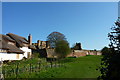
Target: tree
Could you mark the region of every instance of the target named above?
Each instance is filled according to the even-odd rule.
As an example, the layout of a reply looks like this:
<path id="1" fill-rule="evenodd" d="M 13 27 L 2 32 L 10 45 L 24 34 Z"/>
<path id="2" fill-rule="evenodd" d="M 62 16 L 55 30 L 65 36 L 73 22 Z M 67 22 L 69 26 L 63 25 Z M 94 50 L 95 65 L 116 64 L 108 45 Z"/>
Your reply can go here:
<path id="1" fill-rule="evenodd" d="M 59 41 L 56 43 L 55 53 L 56 52 L 58 54 L 59 58 L 63 58 L 68 54 L 72 51 L 71 50 L 69 46 L 69 43 L 67 41 L 63 40 Z"/>
<path id="2" fill-rule="evenodd" d="M 49 43 L 50 47 L 55 49 L 55 53 L 57 54 L 59 58 L 63 58 L 64 57 L 69 53 L 70 53 L 70 49 L 71 50 L 69 46 L 69 44 L 65 37 L 65 35 L 59 32 L 52 32 L 49 36 L 48 34 L 47 40 Z"/>
<path id="3" fill-rule="evenodd" d="M 49 36 L 48 34 L 47 41 L 48 41 L 51 48 L 55 48 L 57 42 L 63 40 L 67 41 L 66 40 L 66 39 L 64 35 L 65 34 L 63 34 L 59 32 L 52 32 Z"/>
<path id="4" fill-rule="evenodd" d="M 110 52 L 111 54 L 110 48 L 109 48 L 105 46 L 101 51 L 102 53 L 102 55 L 109 55 Z"/>
<path id="5" fill-rule="evenodd" d="M 102 78 L 104 80 L 119 80 L 120 78 L 120 22 L 119 17 L 118 19 L 115 23 L 115 27 L 114 25 L 111 29 L 112 29 L 112 33 L 111 31 L 108 35 L 110 42 L 109 46 L 110 48 L 110 52 L 108 53 L 109 52 L 104 52 L 108 54 L 106 55 L 104 55 L 102 59 L 101 68 L 100 70 L 102 75 L 98 78 Z"/>

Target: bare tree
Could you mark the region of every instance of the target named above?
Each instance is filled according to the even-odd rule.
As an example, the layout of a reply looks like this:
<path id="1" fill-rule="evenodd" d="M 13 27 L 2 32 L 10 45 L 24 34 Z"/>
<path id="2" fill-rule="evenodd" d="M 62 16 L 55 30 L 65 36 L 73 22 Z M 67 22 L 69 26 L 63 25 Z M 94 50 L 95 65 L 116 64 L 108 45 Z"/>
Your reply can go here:
<path id="1" fill-rule="evenodd" d="M 56 43 L 59 41 L 64 40 L 66 41 L 66 39 L 64 35 L 65 34 L 63 34 L 59 32 L 52 32 L 52 33 L 48 35 L 47 40 L 48 41 L 51 48 L 55 48 Z"/>

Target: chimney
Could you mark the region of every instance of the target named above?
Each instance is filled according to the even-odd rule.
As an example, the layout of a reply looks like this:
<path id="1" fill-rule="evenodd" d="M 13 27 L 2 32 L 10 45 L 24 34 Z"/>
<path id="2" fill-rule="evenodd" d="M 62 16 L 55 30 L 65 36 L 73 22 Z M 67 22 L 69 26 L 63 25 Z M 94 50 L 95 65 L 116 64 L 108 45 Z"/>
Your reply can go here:
<path id="1" fill-rule="evenodd" d="M 32 45 L 32 36 L 33 35 L 29 34 L 28 39 L 29 44 Z"/>
<path id="2" fill-rule="evenodd" d="M 41 41 L 39 39 L 37 42 L 38 47 L 39 46 L 41 45 Z"/>

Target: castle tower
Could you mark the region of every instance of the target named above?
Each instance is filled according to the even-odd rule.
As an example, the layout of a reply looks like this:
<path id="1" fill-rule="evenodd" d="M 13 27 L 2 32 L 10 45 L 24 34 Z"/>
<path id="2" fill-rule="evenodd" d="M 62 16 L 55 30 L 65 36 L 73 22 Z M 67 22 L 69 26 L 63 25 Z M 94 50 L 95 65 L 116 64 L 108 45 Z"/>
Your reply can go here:
<path id="1" fill-rule="evenodd" d="M 82 50 L 81 45 L 81 43 L 76 43 L 76 45 L 74 47 L 75 50 Z"/>
<path id="2" fill-rule="evenodd" d="M 39 46 L 41 46 L 41 41 L 39 39 L 37 42 L 38 47 Z"/>
<path id="3" fill-rule="evenodd" d="M 29 44 L 32 45 L 32 36 L 33 35 L 29 34 L 28 39 Z"/>

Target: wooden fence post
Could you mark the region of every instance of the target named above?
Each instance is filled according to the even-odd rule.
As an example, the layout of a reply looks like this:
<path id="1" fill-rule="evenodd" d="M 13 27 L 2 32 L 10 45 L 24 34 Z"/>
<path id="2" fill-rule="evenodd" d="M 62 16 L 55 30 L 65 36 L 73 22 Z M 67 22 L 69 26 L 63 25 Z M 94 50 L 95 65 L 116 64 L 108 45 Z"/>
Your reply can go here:
<path id="1" fill-rule="evenodd" d="M 50 62 L 51 64 L 51 69 L 52 67 L 52 61 Z"/>
<path id="2" fill-rule="evenodd" d="M 18 72 L 19 66 L 18 68 L 19 64 L 20 63 L 17 63 L 16 68 L 16 79 L 18 76 Z"/>
<path id="3" fill-rule="evenodd" d="M 0 79 L 1 79 L 5 78 L 3 77 L 2 68 L 3 62 L 1 57 L 0 64 Z"/>
<path id="4" fill-rule="evenodd" d="M 32 65 L 32 72 L 34 72 L 34 65 Z"/>
<path id="5" fill-rule="evenodd" d="M 60 61 L 58 59 L 58 67 L 60 67 Z"/>
<path id="6" fill-rule="evenodd" d="M 30 73 L 31 71 L 31 62 L 30 64 Z"/>
<path id="7" fill-rule="evenodd" d="M 6 78 L 5 74 L 6 75 L 4 68 L 2 71 L 4 79 L 5 78 Z"/>
<path id="8" fill-rule="evenodd" d="M 14 75 L 14 69 L 12 67 L 12 72 Z"/>
<path id="9" fill-rule="evenodd" d="M 55 63 L 55 67 L 57 67 L 56 64 L 56 60 Z"/>
<path id="10" fill-rule="evenodd" d="M 41 67 L 41 63 L 39 62 L 38 62 L 38 67 L 39 71 Z"/>

